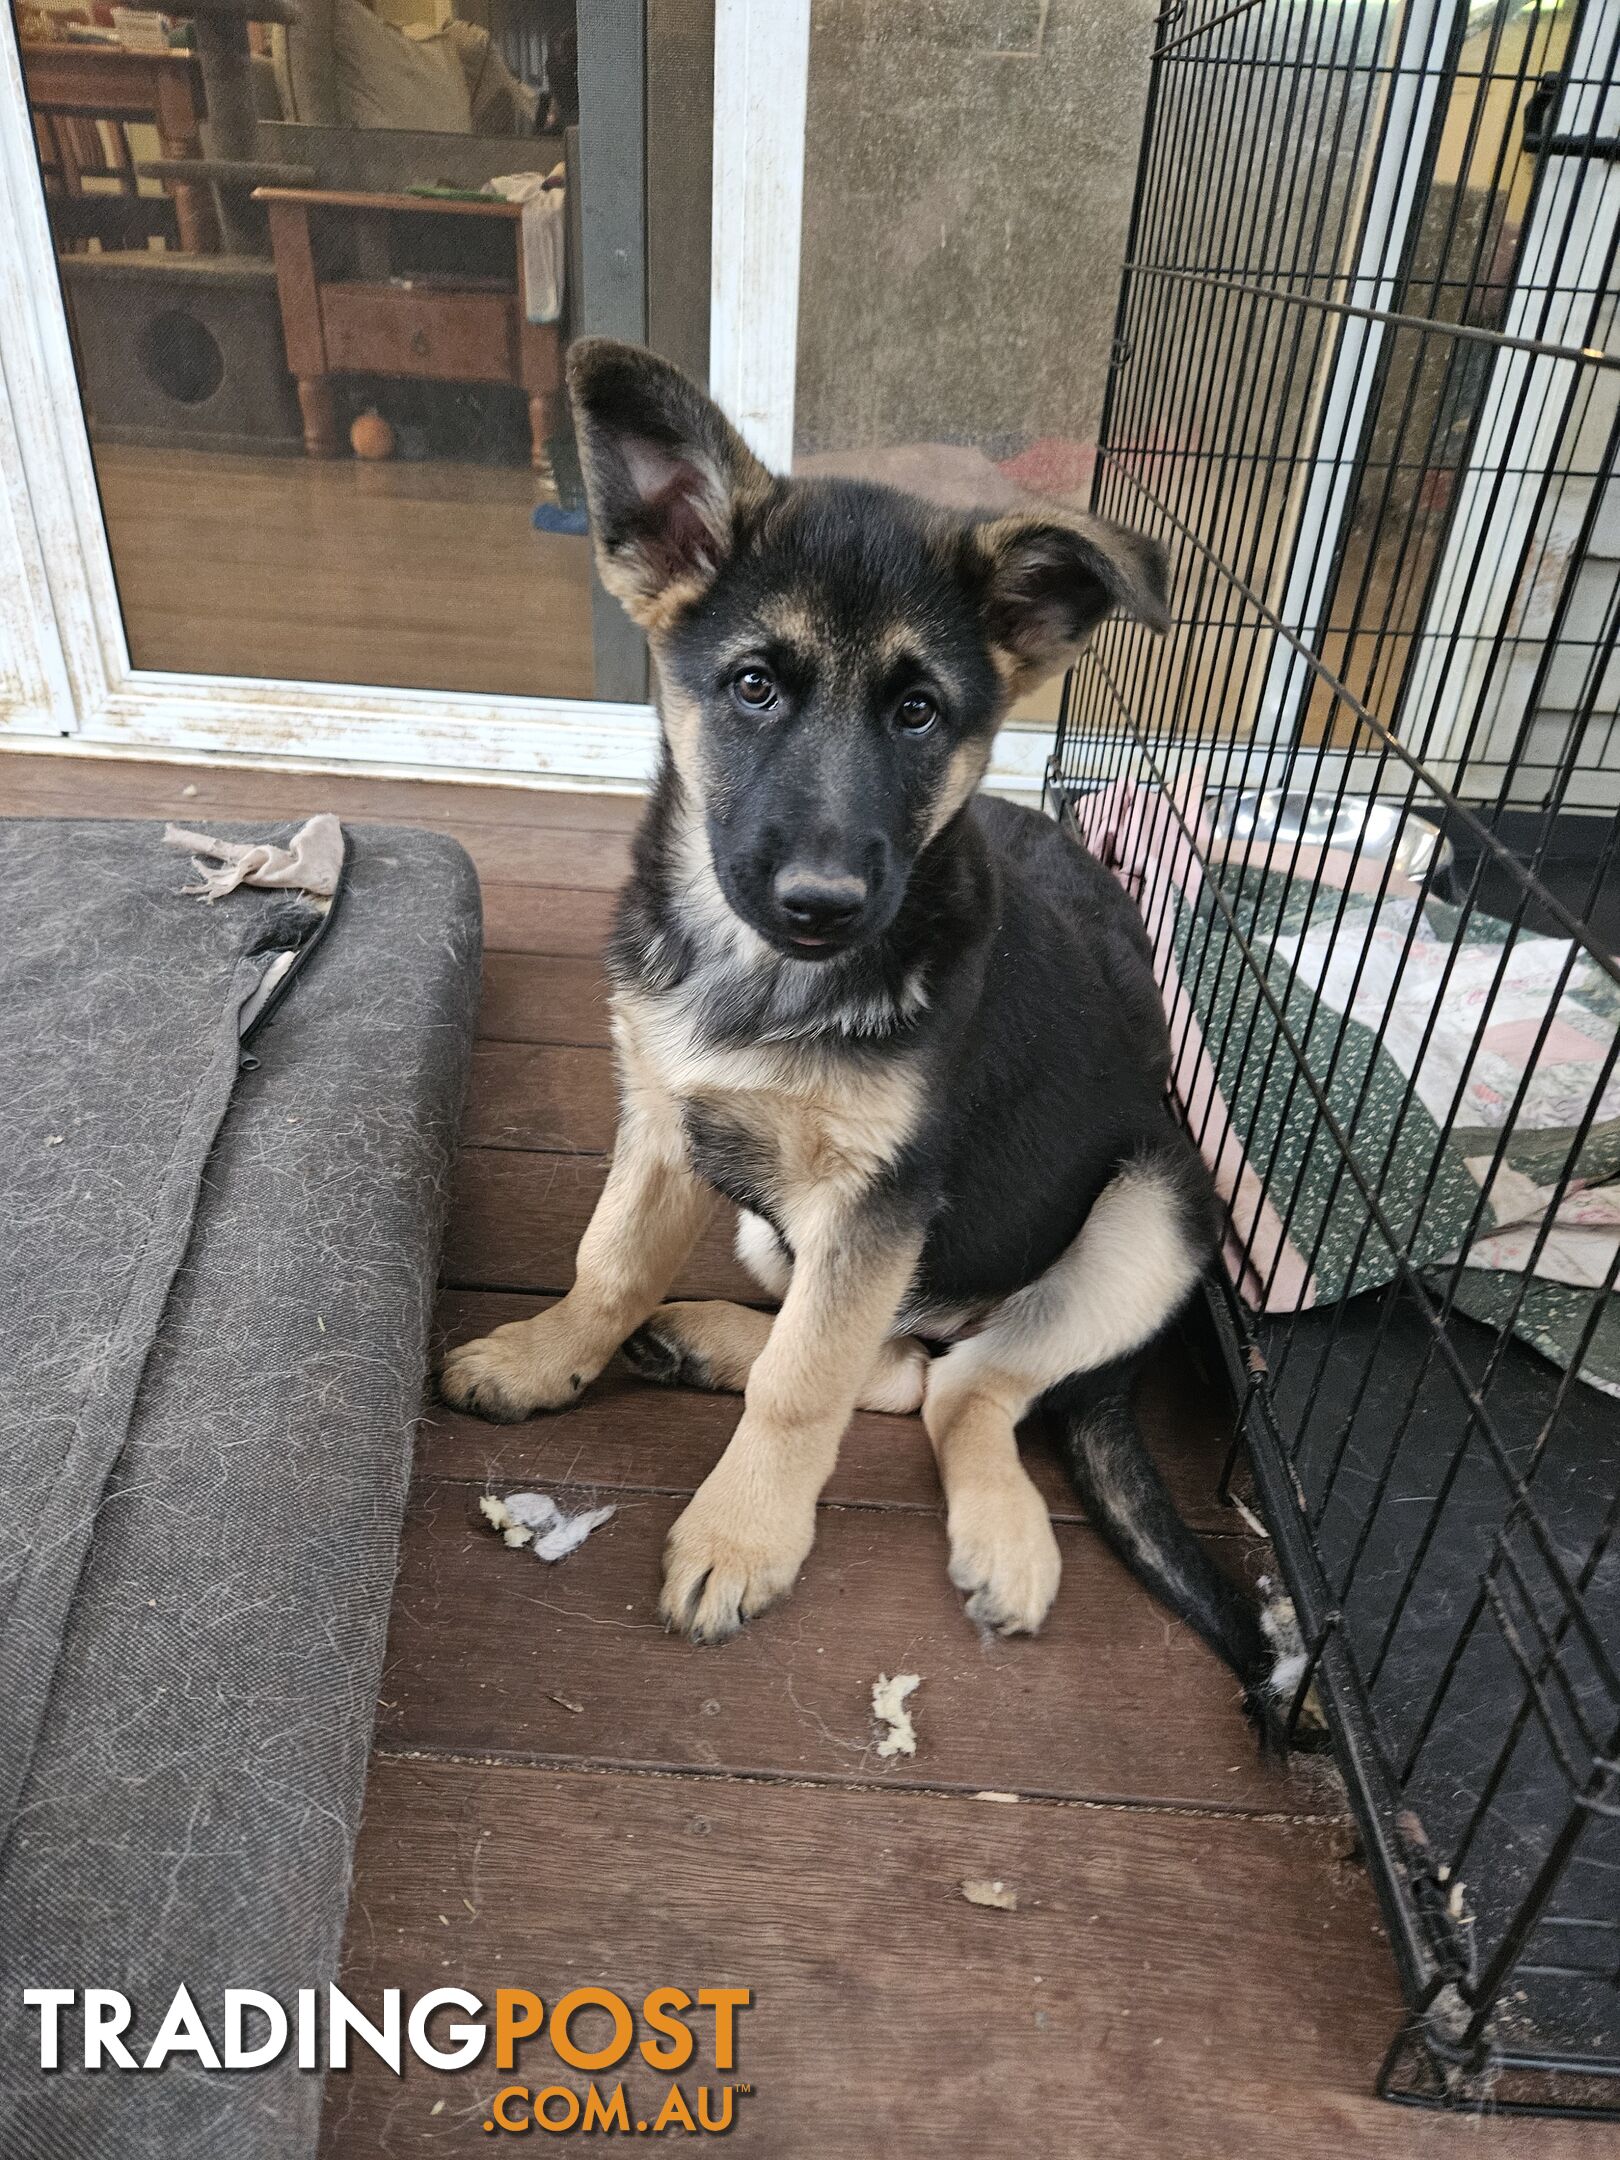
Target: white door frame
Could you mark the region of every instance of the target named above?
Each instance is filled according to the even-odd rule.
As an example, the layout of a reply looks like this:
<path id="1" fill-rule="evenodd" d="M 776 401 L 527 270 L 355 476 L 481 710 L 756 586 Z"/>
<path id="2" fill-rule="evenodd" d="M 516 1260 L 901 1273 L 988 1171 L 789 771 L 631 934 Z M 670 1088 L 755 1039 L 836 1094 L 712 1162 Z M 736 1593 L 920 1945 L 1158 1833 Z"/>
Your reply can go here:
<path id="1" fill-rule="evenodd" d="M 642 786 L 654 763 L 658 729 L 651 706 L 556 698 L 517 698 L 138 670 L 129 655 L 68 335 L 10 9 L 0 9 L 0 235 L 0 456 L 0 731 L 10 746 L 382 768 L 469 779 L 498 775 L 539 785 Z M 717 0 L 711 334 L 712 380 L 762 454 L 784 466 L 791 454 L 810 0 Z"/>
<path id="2" fill-rule="evenodd" d="M 1596 482 L 1576 474 L 1563 479 L 1549 501 L 1548 478 L 1563 449 L 1580 360 L 1504 347 L 1495 353 L 1469 460 L 1459 475 L 1456 502 L 1402 704 L 1402 739 L 1448 783 L 1496 784 L 1505 773 L 1503 738 L 1517 732 L 1516 697 L 1529 687 L 1540 654 L 1500 648 L 1504 622 L 1525 642 L 1548 635 L 1562 576 L 1519 590 L 1528 547 L 1558 564 L 1578 540 Z M 1551 167 L 1542 174 L 1503 328 L 1506 335 L 1579 354 L 1595 308 L 1613 301 L 1610 255 L 1620 214 L 1620 165 L 1545 152 Z M 1545 125 L 1545 136 L 1604 137 L 1620 132 L 1620 87 L 1605 82 L 1620 33 L 1620 0 L 1589 0 Z M 1580 774 L 1565 799 L 1570 806 L 1612 810 L 1617 796 L 1614 774 Z M 1601 442 L 1614 421 L 1617 394 L 1611 376 L 1594 383 L 1584 428 Z"/>
<path id="3" fill-rule="evenodd" d="M 1390 70 L 1373 160 L 1365 177 L 1359 248 L 1344 301 L 1368 315 L 1344 317 L 1330 370 L 1319 393 L 1316 439 L 1292 520 L 1291 559 L 1278 605 L 1281 618 L 1312 651 L 1320 651 L 1336 575 L 1339 548 L 1322 537 L 1339 536 L 1354 507 L 1359 477 L 1359 452 L 1387 331 L 1377 316 L 1395 305 L 1399 268 L 1414 217 L 1421 209 L 1424 152 L 1431 134 L 1447 43 L 1468 0 L 1408 0 L 1390 43 Z M 1253 740 L 1292 748 L 1315 680 L 1306 662 L 1286 641 L 1277 640 L 1266 673 Z"/>
<path id="4" fill-rule="evenodd" d="M 792 464 L 809 44 L 810 0 L 716 0 L 710 342 L 710 388 L 757 455 L 774 470 L 786 472 Z"/>

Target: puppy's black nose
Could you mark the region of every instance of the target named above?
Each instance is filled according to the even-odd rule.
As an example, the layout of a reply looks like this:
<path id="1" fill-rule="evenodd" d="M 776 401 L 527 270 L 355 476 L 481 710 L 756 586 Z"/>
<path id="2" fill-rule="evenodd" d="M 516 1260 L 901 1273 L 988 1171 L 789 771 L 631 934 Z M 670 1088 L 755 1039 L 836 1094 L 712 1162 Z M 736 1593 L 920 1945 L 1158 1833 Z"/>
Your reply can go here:
<path id="1" fill-rule="evenodd" d="M 784 918 L 795 930 L 810 936 L 830 936 L 849 926 L 860 915 L 869 894 L 866 880 L 854 874 L 835 875 L 791 865 L 777 872 L 773 885 L 774 899 Z"/>

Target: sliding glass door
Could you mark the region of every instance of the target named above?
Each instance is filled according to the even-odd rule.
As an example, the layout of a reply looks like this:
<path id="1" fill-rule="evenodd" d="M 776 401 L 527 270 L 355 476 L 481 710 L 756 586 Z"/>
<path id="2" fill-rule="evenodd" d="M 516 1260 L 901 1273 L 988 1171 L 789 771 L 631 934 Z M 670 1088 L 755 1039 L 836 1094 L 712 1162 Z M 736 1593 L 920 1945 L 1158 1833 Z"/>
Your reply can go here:
<path id="1" fill-rule="evenodd" d="M 571 339 L 596 330 L 652 342 L 702 376 L 708 361 L 715 0 L 215 0 L 152 14 L 90 0 L 11 0 L 15 46 L 8 164 L 34 248 L 29 301 L 43 319 L 59 306 L 72 378 L 45 356 L 42 396 L 57 409 L 70 469 L 80 427 L 91 493 L 78 522 L 100 516 L 112 610 L 100 644 L 130 679 L 323 685 L 432 696 L 439 722 L 514 700 L 640 702 L 646 691 L 641 647 L 594 591 L 562 375 Z"/>

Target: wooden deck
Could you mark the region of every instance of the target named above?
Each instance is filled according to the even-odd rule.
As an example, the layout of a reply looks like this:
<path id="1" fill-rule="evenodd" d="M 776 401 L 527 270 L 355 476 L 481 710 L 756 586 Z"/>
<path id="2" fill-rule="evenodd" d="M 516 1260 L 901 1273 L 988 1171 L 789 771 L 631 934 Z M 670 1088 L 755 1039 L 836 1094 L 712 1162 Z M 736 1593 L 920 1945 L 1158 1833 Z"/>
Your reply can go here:
<path id="1" fill-rule="evenodd" d="M 1050 1461 L 1035 1465 L 1058 1518 L 1066 1572 L 1053 1622 L 1037 1641 L 980 1643 L 949 1587 L 935 1477 L 919 1422 L 859 1415 L 822 1504 L 818 1546 L 793 1598 L 720 1650 L 665 1637 L 654 1614 L 664 1531 L 722 1446 L 738 1413 L 735 1399 L 666 1393 L 611 1376 L 571 1415 L 500 1429 L 429 1406 L 419 1444 L 348 1934 L 345 1982 L 363 2003 L 384 1986 L 532 1987 L 547 2000 L 589 1983 L 638 1999 L 656 1984 L 748 1987 L 735 2075 L 749 2085 L 725 2149 L 760 2160 L 953 2160 L 1026 2152 L 1102 2160 L 1263 2160 L 1598 2155 L 1613 2143 L 1604 2127 L 1442 2118 L 1377 2103 L 1370 2086 L 1400 2013 L 1392 1966 L 1332 1772 L 1259 1763 L 1225 1670 L 1141 1594 L 1100 1547 Z M 420 822 L 458 835 L 484 879 L 488 942 L 482 1027 L 446 1255 L 440 1333 L 454 1341 L 559 1293 L 601 1176 L 613 1115 L 597 950 L 636 806 L 607 797 L 9 755 L 0 759 L 0 808 L 12 813 L 250 818 L 333 808 L 349 819 Z M 325 2160 L 477 2150 L 500 2072 L 389 2075 L 368 2056 L 328 2082 Z M 1185 1508 L 1237 1567 L 1254 1564 L 1250 1542 L 1213 1497 L 1224 1415 L 1190 1361 L 1156 1375 L 1144 1419 Z M 476 1498 L 492 1484 L 608 1497 L 619 1511 L 582 1551 L 550 1570 L 480 1528 Z M 916 1757 L 879 1760 L 867 1710 L 875 1676 L 918 1671 Z M 719 1232 L 693 1256 L 685 1286 L 697 1294 L 744 1288 Z M 970 1905 L 961 1883 L 988 1876 L 1016 1891 L 1015 1912 Z M 640 2065 L 624 2073 L 631 2111 L 652 2107 L 669 2080 Z"/>

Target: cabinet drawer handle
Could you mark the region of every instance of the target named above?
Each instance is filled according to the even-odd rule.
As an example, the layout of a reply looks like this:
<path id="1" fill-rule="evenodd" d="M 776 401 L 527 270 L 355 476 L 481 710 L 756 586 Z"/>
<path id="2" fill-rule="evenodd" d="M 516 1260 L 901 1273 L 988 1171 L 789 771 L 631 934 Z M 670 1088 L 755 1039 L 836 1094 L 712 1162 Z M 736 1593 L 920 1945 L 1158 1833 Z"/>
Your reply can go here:
<path id="1" fill-rule="evenodd" d="M 413 353 L 419 357 L 425 357 L 429 350 L 429 340 L 426 331 L 418 327 L 413 333 L 410 340 L 410 347 Z"/>

